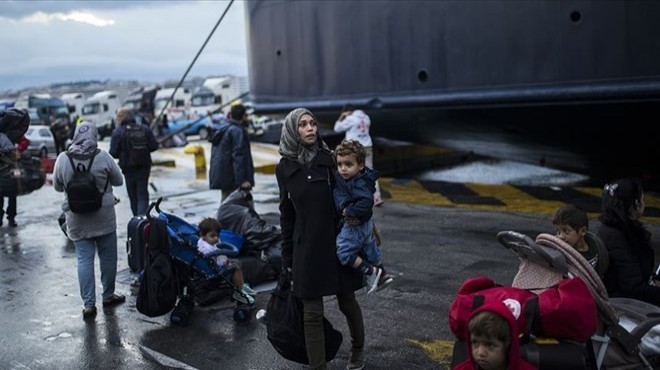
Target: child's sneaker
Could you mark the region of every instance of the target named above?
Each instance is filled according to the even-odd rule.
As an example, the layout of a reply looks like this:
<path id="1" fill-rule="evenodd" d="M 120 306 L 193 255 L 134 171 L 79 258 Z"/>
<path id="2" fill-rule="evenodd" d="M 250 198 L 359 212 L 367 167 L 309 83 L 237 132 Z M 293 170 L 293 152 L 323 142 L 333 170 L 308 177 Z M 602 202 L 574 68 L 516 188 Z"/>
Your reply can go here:
<path id="1" fill-rule="evenodd" d="M 244 282 L 242 291 L 247 294 L 253 297 L 256 296 L 257 292 L 250 287 L 249 284 L 245 283 Z"/>
<path id="2" fill-rule="evenodd" d="M 248 305 L 253 305 L 255 301 L 253 297 L 251 295 L 234 291 L 232 295 L 232 299 L 240 303 L 242 303 Z"/>
<path id="3" fill-rule="evenodd" d="M 366 282 L 367 294 L 369 294 L 376 290 L 383 270 L 379 268 L 375 267 L 373 267 L 372 274 L 366 276 Z"/>

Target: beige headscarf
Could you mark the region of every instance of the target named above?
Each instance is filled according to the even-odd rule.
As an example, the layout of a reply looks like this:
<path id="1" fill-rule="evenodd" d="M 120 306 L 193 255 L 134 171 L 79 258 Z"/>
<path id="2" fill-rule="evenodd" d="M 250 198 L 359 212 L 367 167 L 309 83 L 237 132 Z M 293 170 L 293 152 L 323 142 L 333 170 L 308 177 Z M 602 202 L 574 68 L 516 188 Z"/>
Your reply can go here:
<path id="1" fill-rule="evenodd" d="M 298 124 L 302 115 L 309 114 L 316 122 L 316 118 L 307 108 L 296 108 L 287 115 L 282 129 L 279 147 L 279 153 L 284 157 L 294 160 L 307 167 L 311 166 L 320 148 L 329 150 L 324 141 L 317 135 L 317 140 L 314 144 L 306 145 L 301 141 L 298 131 Z"/>

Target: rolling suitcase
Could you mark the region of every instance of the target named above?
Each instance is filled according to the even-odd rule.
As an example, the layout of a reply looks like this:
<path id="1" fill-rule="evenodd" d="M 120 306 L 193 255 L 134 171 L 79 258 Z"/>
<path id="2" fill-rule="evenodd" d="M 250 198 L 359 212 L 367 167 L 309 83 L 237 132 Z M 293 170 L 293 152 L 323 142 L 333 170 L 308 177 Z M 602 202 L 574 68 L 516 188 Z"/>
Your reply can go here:
<path id="1" fill-rule="evenodd" d="M 126 248 L 128 259 L 128 263 L 129 267 L 132 272 L 140 272 L 144 267 L 146 260 L 148 233 L 149 220 L 144 216 L 138 216 L 132 218 L 129 222 L 127 228 L 127 235 Z"/>

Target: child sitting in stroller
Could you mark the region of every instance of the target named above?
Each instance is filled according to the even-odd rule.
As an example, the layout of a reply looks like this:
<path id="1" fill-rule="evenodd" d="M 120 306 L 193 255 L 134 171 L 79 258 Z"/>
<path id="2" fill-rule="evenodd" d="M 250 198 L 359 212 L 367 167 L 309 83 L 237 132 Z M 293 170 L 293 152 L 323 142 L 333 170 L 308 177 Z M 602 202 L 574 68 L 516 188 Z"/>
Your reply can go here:
<path id="1" fill-rule="evenodd" d="M 197 249 L 206 257 L 212 258 L 215 262 L 217 266 L 221 268 L 225 277 L 231 276 L 231 280 L 234 285 L 245 294 L 241 294 L 237 291 L 233 291 L 232 298 L 236 301 L 250 305 L 254 304 L 254 299 L 256 292 L 244 281 L 239 261 L 228 257 L 238 255 L 238 250 L 234 247 L 227 244 L 220 244 L 219 233 L 221 225 L 218 220 L 209 217 L 202 220 L 198 225 L 199 231 L 199 237 L 197 245 Z"/>

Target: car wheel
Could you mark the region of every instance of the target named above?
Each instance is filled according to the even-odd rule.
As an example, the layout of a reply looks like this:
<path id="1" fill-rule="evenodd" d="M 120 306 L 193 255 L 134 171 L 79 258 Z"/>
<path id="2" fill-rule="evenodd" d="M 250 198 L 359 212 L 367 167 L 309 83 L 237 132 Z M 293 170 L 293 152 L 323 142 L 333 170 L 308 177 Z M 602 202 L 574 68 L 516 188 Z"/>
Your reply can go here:
<path id="1" fill-rule="evenodd" d="M 207 128 L 203 127 L 202 129 L 201 127 L 198 133 L 198 134 L 201 140 L 205 140 L 209 137 L 209 133 Z"/>
<path id="2" fill-rule="evenodd" d="M 43 147 L 45 148 L 41 148 L 39 152 L 39 157 L 42 158 L 46 158 L 48 156 L 48 152 L 47 148 Z"/>

